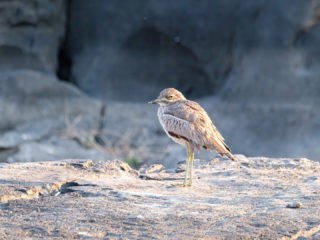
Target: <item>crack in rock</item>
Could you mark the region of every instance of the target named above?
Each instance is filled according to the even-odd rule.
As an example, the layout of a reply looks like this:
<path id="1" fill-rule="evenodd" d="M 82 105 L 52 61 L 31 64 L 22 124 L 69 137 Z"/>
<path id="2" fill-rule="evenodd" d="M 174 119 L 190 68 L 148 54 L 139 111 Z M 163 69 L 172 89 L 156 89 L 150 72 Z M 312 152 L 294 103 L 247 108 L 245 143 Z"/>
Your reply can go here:
<path id="1" fill-rule="evenodd" d="M 293 240 L 301 238 L 307 238 L 311 237 L 316 233 L 320 231 L 320 225 L 317 226 L 312 228 L 308 230 L 300 230 L 295 234 L 290 237 L 285 237 L 281 239 L 283 240 Z"/>

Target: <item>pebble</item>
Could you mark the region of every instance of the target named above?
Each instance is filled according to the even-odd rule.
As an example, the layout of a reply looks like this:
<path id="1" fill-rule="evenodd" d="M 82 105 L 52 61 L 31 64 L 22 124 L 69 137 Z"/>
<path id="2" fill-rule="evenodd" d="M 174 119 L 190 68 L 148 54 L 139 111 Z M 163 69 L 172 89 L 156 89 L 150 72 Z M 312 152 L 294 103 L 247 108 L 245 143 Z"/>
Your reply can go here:
<path id="1" fill-rule="evenodd" d="M 302 207 L 302 203 L 298 202 L 290 202 L 292 203 L 288 203 L 286 207 L 288 208 L 292 208 L 297 209 Z"/>

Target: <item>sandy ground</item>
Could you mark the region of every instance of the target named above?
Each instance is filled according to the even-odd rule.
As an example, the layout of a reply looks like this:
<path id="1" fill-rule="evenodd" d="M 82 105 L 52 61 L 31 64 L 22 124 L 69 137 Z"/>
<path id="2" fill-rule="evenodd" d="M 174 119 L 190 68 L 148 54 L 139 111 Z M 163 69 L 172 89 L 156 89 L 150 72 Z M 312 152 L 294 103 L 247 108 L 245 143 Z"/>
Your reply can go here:
<path id="1" fill-rule="evenodd" d="M 167 171 L 158 165 L 137 172 L 121 161 L 93 162 L 88 160 L 67 160 L 51 162 L 0 164 L 0 171 L 0 239 L 21 239 L 25 238 L 38 239 L 74 239 L 78 238 L 83 239 L 320 239 L 320 177 L 320 163 L 305 159 L 293 159 L 247 158 L 238 154 L 239 162 L 232 162 L 225 159 L 217 158 L 209 162 L 196 160 L 194 172 L 194 185 L 190 188 L 183 188 L 175 186 L 183 181 L 184 172 Z"/>

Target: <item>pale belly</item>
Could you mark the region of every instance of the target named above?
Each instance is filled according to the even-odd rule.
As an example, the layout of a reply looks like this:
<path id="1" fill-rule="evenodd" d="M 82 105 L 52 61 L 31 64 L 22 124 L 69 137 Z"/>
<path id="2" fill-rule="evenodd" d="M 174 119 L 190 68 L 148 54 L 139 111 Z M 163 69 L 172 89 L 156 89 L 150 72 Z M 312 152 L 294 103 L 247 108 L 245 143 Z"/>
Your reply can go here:
<path id="1" fill-rule="evenodd" d="M 167 130 L 166 129 L 165 121 L 162 116 L 162 112 L 163 114 L 161 107 L 158 110 L 158 118 L 160 123 L 168 137 L 170 138 L 175 142 L 182 145 L 184 145 L 188 142 L 185 139 L 181 138 L 177 138 L 169 134 Z"/>
<path id="2" fill-rule="evenodd" d="M 175 142 L 179 144 L 184 145 L 188 142 L 186 141 L 185 140 L 180 138 L 176 138 L 171 136 L 166 132 L 169 138 L 170 138 Z"/>

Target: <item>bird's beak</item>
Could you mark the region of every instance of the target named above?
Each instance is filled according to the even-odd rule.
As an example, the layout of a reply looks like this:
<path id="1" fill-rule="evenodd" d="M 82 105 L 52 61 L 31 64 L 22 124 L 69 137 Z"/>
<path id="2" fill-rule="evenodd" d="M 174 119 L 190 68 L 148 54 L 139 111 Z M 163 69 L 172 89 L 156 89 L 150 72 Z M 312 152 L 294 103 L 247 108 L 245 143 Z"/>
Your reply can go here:
<path id="1" fill-rule="evenodd" d="M 154 99 L 156 100 L 149 101 L 148 104 L 157 104 L 162 100 L 160 99 Z"/>

